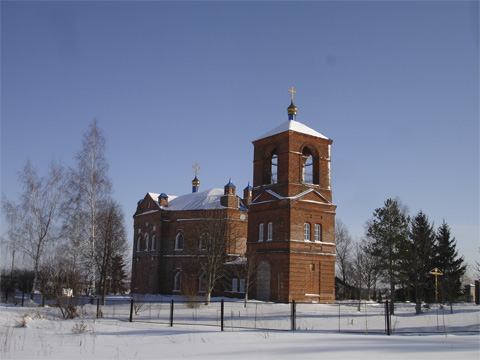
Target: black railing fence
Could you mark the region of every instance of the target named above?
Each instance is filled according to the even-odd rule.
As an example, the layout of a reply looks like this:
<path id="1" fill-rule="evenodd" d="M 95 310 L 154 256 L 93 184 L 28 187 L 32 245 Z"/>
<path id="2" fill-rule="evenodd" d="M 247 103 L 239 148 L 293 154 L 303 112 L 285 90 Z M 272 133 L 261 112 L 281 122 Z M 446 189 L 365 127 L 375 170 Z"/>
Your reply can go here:
<path id="1" fill-rule="evenodd" d="M 101 298 L 77 297 L 62 299 L 62 305 L 69 301 L 91 317 L 116 319 L 124 321 L 165 324 L 169 326 L 182 325 L 196 325 L 218 327 L 221 331 L 240 329 L 295 331 L 305 331 L 377 334 L 424 333 L 435 333 L 480 332 L 480 313 L 474 305 L 454 309 L 455 315 L 450 313 L 450 308 L 435 304 L 430 309 L 425 308 L 423 314 L 415 315 L 415 304 L 395 303 L 395 312 L 391 315 L 391 304 L 367 302 L 338 302 L 334 304 L 301 303 L 295 302 L 287 304 L 252 301 L 247 302 L 227 300 L 215 300 L 206 305 L 204 301 L 186 300 L 180 297 L 163 297 L 143 295 L 134 295 L 129 297 L 107 297 L 104 303 Z M 7 302 L 25 306 L 37 306 L 51 308 L 58 307 L 56 300 L 48 300 L 37 294 L 31 300 L 29 294 L 17 294 L 9 298 Z"/>

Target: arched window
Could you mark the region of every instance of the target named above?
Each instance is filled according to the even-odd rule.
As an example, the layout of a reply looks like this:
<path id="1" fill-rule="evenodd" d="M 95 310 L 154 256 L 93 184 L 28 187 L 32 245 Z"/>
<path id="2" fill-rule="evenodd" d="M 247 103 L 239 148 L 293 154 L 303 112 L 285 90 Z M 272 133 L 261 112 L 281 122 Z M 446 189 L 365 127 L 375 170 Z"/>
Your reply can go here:
<path id="1" fill-rule="evenodd" d="M 271 222 L 269 222 L 267 226 L 267 241 L 271 241 L 273 238 L 273 223 Z"/>
<path id="2" fill-rule="evenodd" d="M 184 245 L 184 237 L 182 232 L 178 232 L 175 239 L 175 250 L 182 250 Z"/>
<path id="3" fill-rule="evenodd" d="M 241 280 L 240 278 L 239 288 L 239 292 L 241 293 L 245 293 L 245 280 L 243 277 Z"/>
<path id="4" fill-rule="evenodd" d="M 145 234 L 145 251 L 148 251 L 149 249 L 149 235 L 147 234 Z"/>
<path id="5" fill-rule="evenodd" d="M 153 235 L 151 241 L 151 250 L 154 251 L 156 250 L 156 237 L 157 236 Z"/>
<path id="6" fill-rule="evenodd" d="M 270 172 L 270 183 L 272 184 L 276 184 L 278 180 L 278 159 L 277 155 L 276 150 L 272 153 L 271 161 Z"/>
<path id="7" fill-rule="evenodd" d="M 137 252 L 140 252 L 141 250 L 141 248 L 142 236 L 139 236 L 137 240 Z"/>
<path id="8" fill-rule="evenodd" d="M 238 292 L 238 278 L 233 278 L 232 281 L 232 292 Z"/>
<path id="9" fill-rule="evenodd" d="M 200 237 L 199 246 L 199 250 L 205 251 L 203 250 L 205 250 L 211 246 L 211 241 L 208 234 L 207 233 L 203 233 Z"/>
<path id="10" fill-rule="evenodd" d="M 205 292 L 206 290 L 206 277 L 204 272 L 200 277 L 199 280 L 199 292 Z"/>
<path id="11" fill-rule="evenodd" d="M 315 241 L 317 242 L 321 242 L 322 240 L 322 228 L 321 224 L 315 224 Z"/>
<path id="12" fill-rule="evenodd" d="M 264 224 L 262 223 L 260 224 L 259 225 L 259 236 L 258 241 L 260 242 L 264 240 Z"/>
<path id="13" fill-rule="evenodd" d="M 182 281 L 182 277 L 181 272 L 177 272 L 175 275 L 174 280 L 174 287 L 173 291 L 178 292 L 182 291 L 181 290 Z"/>
<path id="14" fill-rule="evenodd" d="M 305 148 L 303 151 L 302 156 L 303 161 L 302 176 L 302 182 L 308 184 L 312 184 L 314 183 L 313 174 L 313 158 L 311 153 L 309 149 Z"/>
<path id="15" fill-rule="evenodd" d="M 311 230 L 310 223 L 304 223 L 304 241 L 311 241 Z"/>

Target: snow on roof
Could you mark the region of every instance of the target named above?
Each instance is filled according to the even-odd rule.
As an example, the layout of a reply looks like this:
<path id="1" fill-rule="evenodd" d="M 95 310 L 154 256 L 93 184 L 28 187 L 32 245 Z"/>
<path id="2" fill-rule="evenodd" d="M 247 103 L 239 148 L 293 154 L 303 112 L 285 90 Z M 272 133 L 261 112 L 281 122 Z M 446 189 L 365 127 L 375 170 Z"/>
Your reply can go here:
<path id="1" fill-rule="evenodd" d="M 215 189 L 206 190 L 198 192 L 186 194 L 180 196 L 168 195 L 168 206 L 161 208 L 164 210 L 172 211 L 187 210 L 200 210 L 220 208 L 225 207 L 220 204 L 220 199 L 224 194 L 224 189 L 213 188 Z M 150 192 L 148 194 L 157 202 L 159 194 Z"/>
<path id="2" fill-rule="evenodd" d="M 281 200 L 286 199 L 291 199 L 296 200 L 294 199 L 299 199 L 309 193 L 314 192 L 320 196 L 326 203 L 330 203 L 328 200 L 317 191 L 313 189 L 308 189 L 294 196 L 287 197 L 283 196 L 280 195 L 273 191 L 269 189 L 268 188 L 265 192 Z M 253 201 L 252 203 L 255 203 L 256 201 L 263 193 L 262 193 L 256 197 Z"/>
<path id="3" fill-rule="evenodd" d="M 268 132 L 256 140 L 261 139 L 281 133 L 289 130 L 309 135 L 320 138 L 329 140 L 329 138 L 299 122 L 294 120 L 286 120 L 288 121 Z"/>
<path id="4" fill-rule="evenodd" d="M 226 262 L 225 265 L 245 265 L 247 262 L 247 258 L 245 257 L 239 257 L 234 260 L 229 262 Z"/>

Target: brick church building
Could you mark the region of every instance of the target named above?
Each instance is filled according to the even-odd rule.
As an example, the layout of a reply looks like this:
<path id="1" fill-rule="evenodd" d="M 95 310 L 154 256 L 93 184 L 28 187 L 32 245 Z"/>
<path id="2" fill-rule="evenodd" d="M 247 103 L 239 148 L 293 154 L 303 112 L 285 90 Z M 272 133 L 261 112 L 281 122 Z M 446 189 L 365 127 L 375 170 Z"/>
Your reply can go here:
<path id="1" fill-rule="evenodd" d="M 335 216 L 336 206 L 332 202 L 330 175 L 331 150 L 332 140 L 296 120 L 297 110 L 293 102 L 293 86 L 291 103 L 287 110 L 289 120 L 254 141 L 253 178 L 253 187 L 249 185 L 243 190 L 243 199 L 237 195 L 235 185 L 230 181 L 221 189 L 199 191 L 200 184 L 196 172 L 192 185 L 192 193 L 180 196 L 153 193 L 149 193 L 139 202 L 134 217 L 134 237 L 132 275 L 132 293 L 183 294 L 187 292 L 201 295 L 204 291 L 205 274 L 195 261 L 205 255 L 205 243 L 213 230 L 208 230 L 208 224 L 214 222 L 216 228 L 224 228 L 223 238 L 227 245 L 223 249 L 227 273 L 223 282 L 218 283 L 215 294 L 241 297 L 249 283 L 249 297 L 261 300 L 281 302 L 302 301 L 333 302 L 335 298 Z M 254 267 L 255 282 L 246 281 L 239 269 L 249 261 Z"/>

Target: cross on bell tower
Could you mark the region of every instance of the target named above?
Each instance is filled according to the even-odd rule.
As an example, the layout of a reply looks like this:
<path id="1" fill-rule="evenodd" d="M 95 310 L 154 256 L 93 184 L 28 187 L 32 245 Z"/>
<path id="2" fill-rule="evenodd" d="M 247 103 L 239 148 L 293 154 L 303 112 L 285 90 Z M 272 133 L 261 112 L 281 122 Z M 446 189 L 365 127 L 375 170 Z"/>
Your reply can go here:
<path id="1" fill-rule="evenodd" d="M 295 91 L 293 86 L 287 90 L 291 93 L 291 103 L 289 107 L 287 108 L 288 118 L 289 120 L 294 121 L 295 121 L 297 113 L 297 108 L 294 104 L 294 94 L 298 93 Z"/>
<path id="2" fill-rule="evenodd" d="M 198 163 L 195 163 L 195 165 L 191 167 L 195 169 L 195 177 L 192 181 L 192 193 L 195 193 L 199 191 L 200 182 L 198 178 L 197 177 L 197 170 L 200 169 L 200 166 L 198 166 Z"/>

